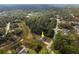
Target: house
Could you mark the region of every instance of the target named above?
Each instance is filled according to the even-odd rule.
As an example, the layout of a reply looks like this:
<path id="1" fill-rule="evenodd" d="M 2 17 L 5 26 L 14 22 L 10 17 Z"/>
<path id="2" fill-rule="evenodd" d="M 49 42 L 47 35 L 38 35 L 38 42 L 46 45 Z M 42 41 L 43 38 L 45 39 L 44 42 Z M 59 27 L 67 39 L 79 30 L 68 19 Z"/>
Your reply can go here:
<path id="1" fill-rule="evenodd" d="M 63 34 L 66 35 L 67 35 L 70 30 L 66 29 L 62 29 Z"/>
<path id="2" fill-rule="evenodd" d="M 22 21 L 17 19 L 12 22 L 14 23 L 22 23 L 20 22 Z"/>
<path id="3" fill-rule="evenodd" d="M 5 33 L 5 29 L 4 28 L 0 28 L 0 36 L 3 36 Z"/>
<path id="4" fill-rule="evenodd" d="M 79 34 L 79 26 L 75 25 L 77 26 L 74 26 L 75 31 L 76 29 L 77 34 Z"/>
<path id="5" fill-rule="evenodd" d="M 25 47 L 27 46 L 25 46 L 23 44 L 22 49 L 19 50 L 18 54 L 27 54 L 28 50 L 29 49 Z"/>

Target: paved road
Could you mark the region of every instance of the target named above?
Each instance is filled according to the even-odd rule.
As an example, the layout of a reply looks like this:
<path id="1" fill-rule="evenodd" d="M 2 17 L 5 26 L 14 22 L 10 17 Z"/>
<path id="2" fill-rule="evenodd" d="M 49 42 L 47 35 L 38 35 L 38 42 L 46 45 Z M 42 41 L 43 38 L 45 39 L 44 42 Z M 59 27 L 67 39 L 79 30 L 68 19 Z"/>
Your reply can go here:
<path id="1" fill-rule="evenodd" d="M 57 24 L 55 29 L 53 30 L 55 31 L 54 38 L 55 40 L 55 37 L 58 32 L 58 30 L 61 30 L 58 28 L 59 22 L 60 24 L 60 19 L 55 19 L 57 20 Z"/>
<path id="2" fill-rule="evenodd" d="M 4 34 L 7 34 L 10 29 L 10 22 L 9 22 L 6 27 L 6 33 Z"/>
<path id="3" fill-rule="evenodd" d="M 47 45 L 46 47 L 48 51 L 52 53 L 53 55 L 54 53 L 54 51 L 51 51 L 51 46 L 53 43 L 52 39 L 50 43 L 49 43 L 45 41 L 46 42 L 42 42 Z"/>

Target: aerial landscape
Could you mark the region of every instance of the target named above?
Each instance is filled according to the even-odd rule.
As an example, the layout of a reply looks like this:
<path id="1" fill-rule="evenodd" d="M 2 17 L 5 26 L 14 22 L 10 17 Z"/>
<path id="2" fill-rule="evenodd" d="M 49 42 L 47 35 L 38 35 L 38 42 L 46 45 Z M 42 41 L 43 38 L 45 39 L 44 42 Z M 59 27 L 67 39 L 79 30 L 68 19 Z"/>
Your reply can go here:
<path id="1" fill-rule="evenodd" d="M 79 54 L 79 5 L 77 4 L 0 4 L 0 54 Z"/>

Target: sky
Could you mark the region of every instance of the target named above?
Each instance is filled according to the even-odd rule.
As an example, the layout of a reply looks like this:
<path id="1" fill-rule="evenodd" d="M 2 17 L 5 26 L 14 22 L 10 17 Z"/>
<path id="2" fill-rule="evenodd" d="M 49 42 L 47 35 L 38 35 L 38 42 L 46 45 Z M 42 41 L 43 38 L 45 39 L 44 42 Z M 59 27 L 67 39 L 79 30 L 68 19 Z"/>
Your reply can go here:
<path id="1" fill-rule="evenodd" d="M 79 4 L 79 0 L 0 0 L 0 4 Z"/>

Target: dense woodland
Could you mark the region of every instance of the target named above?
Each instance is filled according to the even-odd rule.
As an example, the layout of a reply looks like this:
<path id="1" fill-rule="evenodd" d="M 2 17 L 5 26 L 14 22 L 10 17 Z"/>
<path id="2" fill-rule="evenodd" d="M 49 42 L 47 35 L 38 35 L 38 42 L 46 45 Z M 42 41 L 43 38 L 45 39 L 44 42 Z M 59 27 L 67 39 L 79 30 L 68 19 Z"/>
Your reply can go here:
<path id="1" fill-rule="evenodd" d="M 40 34 L 42 33 L 42 31 L 44 32 L 46 36 L 48 36 L 48 37 L 53 37 L 54 34 L 54 30 L 53 29 L 55 28 L 56 25 L 56 20 L 54 18 L 52 19 L 49 18 L 49 17 L 44 15 L 43 16 L 33 16 L 29 18 L 26 20 L 26 25 L 28 25 L 30 27 L 33 33 Z M 52 17 L 53 17 L 53 16 Z"/>

